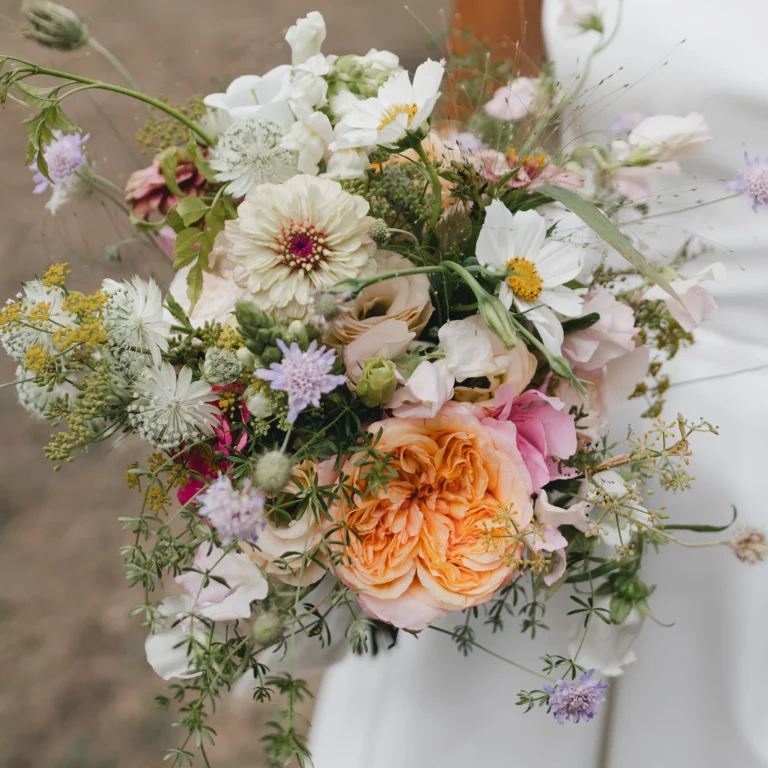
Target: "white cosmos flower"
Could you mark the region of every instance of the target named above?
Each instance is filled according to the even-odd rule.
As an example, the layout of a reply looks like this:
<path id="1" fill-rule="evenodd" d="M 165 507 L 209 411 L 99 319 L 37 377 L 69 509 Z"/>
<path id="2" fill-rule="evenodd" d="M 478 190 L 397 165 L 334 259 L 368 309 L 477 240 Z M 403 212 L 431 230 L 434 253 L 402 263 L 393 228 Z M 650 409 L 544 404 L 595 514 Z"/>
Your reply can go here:
<path id="1" fill-rule="evenodd" d="M 563 285 L 576 277 L 583 267 L 583 258 L 581 249 L 571 244 L 546 238 L 547 224 L 543 216 L 532 210 L 512 214 L 500 200 L 494 200 L 486 209 L 486 217 L 478 238 L 476 256 L 481 265 L 506 275 L 500 287 L 499 298 L 508 310 L 514 304 L 534 324 L 548 350 L 559 355 L 564 336 L 562 326 L 555 313 L 570 317 L 580 316 L 583 300 L 572 290 Z"/>
<path id="2" fill-rule="evenodd" d="M 285 38 L 292 50 L 292 61 L 293 65 L 301 64 L 319 53 L 326 36 L 326 27 L 324 18 L 320 12 L 314 10 L 301 18 L 287 31 Z"/>
<path id="3" fill-rule="evenodd" d="M 161 353 L 167 351 L 170 324 L 164 315 L 161 290 L 152 277 L 147 282 L 135 275 L 129 282 L 108 280 L 103 281 L 103 288 L 110 296 L 105 308 L 104 315 L 108 328 L 108 343 L 120 358 L 142 355 L 145 350 L 151 357 L 156 366 L 160 363 Z"/>
<path id="4" fill-rule="evenodd" d="M 282 147 L 298 154 L 298 171 L 304 174 L 317 175 L 319 171 L 319 164 L 325 155 L 333 135 L 333 130 L 329 118 L 323 113 L 318 111 L 310 114 L 294 123 L 289 133 L 282 140 Z"/>
<path id="5" fill-rule="evenodd" d="M 238 209 L 238 218 L 227 222 L 226 230 L 230 245 L 229 257 L 235 265 L 234 278 L 237 283 L 248 290 L 262 311 L 274 313 L 279 321 L 304 320 L 311 311 L 312 292 L 329 288 L 342 280 L 373 272 L 375 268 L 374 255 L 376 248 L 369 234 L 373 218 L 368 216 L 369 204 L 361 197 L 346 193 L 338 182 L 299 174 L 283 184 L 264 184 L 253 188 Z"/>
<path id="6" fill-rule="evenodd" d="M 417 67 L 412 84 L 409 75 L 405 70 L 396 72 L 379 88 L 377 97 L 366 99 L 350 106 L 337 128 L 337 137 L 331 149 L 359 148 L 394 144 L 404 137 L 407 131 L 415 131 L 429 118 L 440 95 L 439 89 L 445 67 L 445 63 L 428 60 Z"/>
<path id="7" fill-rule="evenodd" d="M 146 369 L 142 377 L 135 384 L 135 401 L 128 407 L 131 422 L 143 439 L 162 450 L 177 448 L 181 443 L 194 442 L 202 436 L 212 435 L 219 411 L 210 401 L 217 398 L 206 381 L 192 381 L 192 370 L 185 365 L 177 376 L 173 366 L 165 361 L 159 366 Z"/>
<path id="8" fill-rule="evenodd" d="M 216 181 L 229 182 L 228 192 L 234 197 L 243 197 L 255 186 L 266 183 L 281 183 L 297 173 L 296 155 L 282 146 L 282 141 L 285 131 L 277 123 L 261 118 L 256 118 L 236 122 L 222 135 L 217 145 L 211 149 L 210 167 L 217 172 Z"/>
<path id="9" fill-rule="evenodd" d="M 223 93 L 210 94 L 204 98 L 204 103 L 211 111 L 210 119 L 204 119 L 207 125 L 215 124 L 216 132 L 222 132 L 234 122 L 239 120 L 258 117 L 270 120 L 286 128 L 293 122 L 294 118 L 288 102 L 288 93 L 291 77 L 291 65 L 281 65 L 271 70 L 262 76 L 246 75 L 236 78 Z"/>

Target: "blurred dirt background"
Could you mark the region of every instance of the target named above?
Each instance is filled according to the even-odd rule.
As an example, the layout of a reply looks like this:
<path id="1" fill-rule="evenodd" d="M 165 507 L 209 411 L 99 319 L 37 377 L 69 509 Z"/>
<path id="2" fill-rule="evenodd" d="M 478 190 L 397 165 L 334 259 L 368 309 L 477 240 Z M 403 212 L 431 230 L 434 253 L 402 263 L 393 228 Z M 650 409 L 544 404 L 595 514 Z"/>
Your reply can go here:
<path id="1" fill-rule="evenodd" d="M 127 615 L 139 596 L 127 590 L 118 549 L 125 540 L 116 517 L 136 513 L 137 498 L 124 484 L 124 469 L 142 448 L 137 442 L 125 441 L 113 450 L 93 450 L 55 475 L 41 452 L 50 432 L 47 422 L 33 421 L 18 405 L 13 388 L 0 389 L 0 408 L 4 453 L 0 469 L 0 765 L 4 768 L 128 768 L 161 765 L 165 748 L 178 746 L 180 733 L 171 727 L 173 713 L 160 713 L 153 700 L 164 686 L 145 661 L 143 643 L 146 631 Z M 365 53 L 371 46 L 396 51 L 410 68 L 425 58 L 430 32 L 439 35 L 445 29 L 444 0 L 409 0 L 410 13 L 401 3 L 361 1 L 175 0 L 70 0 L 69 6 L 88 19 L 92 35 L 119 57 L 149 94 L 164 94 L 174 103 L 183 103 L 192 95 L 218 91 L 238 74 L 259 74 L 291 57 L 282 35 L 295 19 L 314 9 L 323 11 L 329 31 L 324 52 Z M 69 260 L 74 272 L 70 285 L 85 292 L 95 290 L 103 278 L 152 273 L 166 287 L 172 275 L 171 265 L 137 243 L 122 246 L 122 262 L 107 262 L 103 248 L 132 235 L 119 209 L 95 198 L 68 205 L 54 218 L 44 211 L 45 196 L 33 197 L 31 173 L 24 167 L 26 108 L 10 102 L 0 116 L 0 291 L 2 300 L 18 291 L 20 281 L 39 275 L 53 262 Z M 67 111 L 91 138 L 88 145 L 99 172 L 122 186 L 129 172 L 149 164 L 132 139 L 147 117 L 142 104 L 106 92 L 88 91 L 67 102 Z M 262 767 L 259 739 L 269 709 L 246 700 L 226 701 L 213 723 L 220 735 L 211 757 L 216 768 Z M 47 66 L 113 82 L 121 82 L 111 67 L 87 47 L 68 54 L 45 49 L 21 38 L 20 0 L 0 0 L 0 52 L 37 61 Z M 14 366 L 0 354 L 0 382 L 13 380 Z"/>

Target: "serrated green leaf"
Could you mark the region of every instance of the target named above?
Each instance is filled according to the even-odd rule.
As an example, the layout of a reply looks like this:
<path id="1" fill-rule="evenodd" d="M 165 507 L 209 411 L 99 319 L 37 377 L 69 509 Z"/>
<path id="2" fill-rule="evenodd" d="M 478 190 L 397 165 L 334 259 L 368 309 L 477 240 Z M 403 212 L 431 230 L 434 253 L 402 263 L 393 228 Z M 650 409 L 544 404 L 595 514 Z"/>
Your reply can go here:
<path id="1" fill-rule="evenodd" d="M 216 172 L 209 166 L 196 142 L 194 135 L 190 133 L 190 137 L 188 141 L 187 147 L 190 158 L 194 163 L 198 170 L 205 179 L 212 183 L 216 181 Z"/>
<path id="2" fill-rule="evenodd" d="M 177 204 L 175 210 L 181 217 L 184 225 L 188 227 L 203 218 L 209 210 L 209 206 L 197 196 L 188 196 L 181 199 Z"/>
<path id="3" fill-rule="evenodd" d="M 56 99 L 50 97 L 55 92 L 55 88 L 34 86 L 24 82 L 16 81 L 13 85 L 19 93 L 21 100 L 29 106 L 36 108 L 44 108 L 52 105 L 56 103 Z"/>
<path id="4" fill-rule="evenodd" d="M 622 623 L 627 618 L 633 607 L 632 602 L 613 594 L 610 605 L 611 622 L 617 625 Z"/>
<path id="5" fill-rule="evenodd" d="M 177 184 L 176 177 L 176 170 L 178 163 L 178 155 L 176 149 L 172 149 L 164 154 L 161 161 L 161 165 L 166 185 L 173 194 L 179 197 L 184 197 L 184 193 Z"/>
<path id="6" fill-rule="evenodd" d="M 202 294 L 203 284 L 203 272 L 202 265 L 199 260 L 190 270 L 187 276 L 187 295 L 190 301 L 190 307 L 189 314 L 193 312 L 197 302 Z"/>
<path id="7" fill-rule="evenodd" d="M 174 244 L 174 254 L 180 254 L 187 251 L 195 245 L 203 234 L 203 230 L 196 227 L 192 227 L 181 230 L 178 234 Z"/>
<path id="8" fill-rule="evenodd" d="M 631 265 L 674 298 L 680 301 L 679 297 L 669 283 L 657 268 L 652 264 L 636 249 L 625 235 L 600 211 L 580 195 L 574 191 L 548 185 L 537 188 L 536 192 L 547 196 L 559 202 L 581 219 L 607 243 L 622 255 Z"/>
<path id="9" fill-rule="evenodd" d="M 47 126 L 52 130 L 56 129 L 65 132 L 76 133 L 80 133 L 80 129 L 62 110 L 58 103 L 48 107 L 43 110 L 45 117 Z"/>
<path id="10" fill-rule="evenodd" d="M 199 258 L 199 252 L 193 248 L 175 256 L 173 263 L 173 269 L 178 270 L 184 268 Z"/>
<path id="11" fill-rule="evenodd" d="M 191 328 L 191 324 L 185 311 L 171 293 L 167 293 L 165 302 L 168 309 L 171 314 L 182 326 Z"/>

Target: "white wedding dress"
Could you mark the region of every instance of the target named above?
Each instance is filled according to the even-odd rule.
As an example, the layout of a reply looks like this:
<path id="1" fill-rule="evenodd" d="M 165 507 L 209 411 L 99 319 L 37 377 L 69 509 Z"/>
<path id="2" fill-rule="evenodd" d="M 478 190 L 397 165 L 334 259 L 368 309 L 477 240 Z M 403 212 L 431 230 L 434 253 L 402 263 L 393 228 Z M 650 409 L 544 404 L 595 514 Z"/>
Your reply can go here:
<path id="1" fill-rule="evenodd" d="M 401 632 L 396 649 L 375 657 L 349 657 L 327 672 L 315 712 L 311 743 L 316 768 L 466 768 L 502 765 L 566 765 L 570 768 L 723 768 L 762 768 L 768 765 L 768 565 L 745 566 L 727 549 L 686 549 L 666 547 L 646 561 L 645 580 L 659 585 L 650 602 L 656 618 L 676 625 L 667 629 L 648 621 L 634 649 L 638 658 L 614 684 L 611 718 L 604 712 L 590 723 L 560 725 L 542 709 L 524 714 L 515 704 L 517 690 L 540 687 L 535 678 L 476 649 L 466 660 L 446 635 L 427 630 L 417 637 Z M 768 156 L 768 79 L 764 43 L 768 22 L 768 0 L 625 0 L 622 24 L 615 40 L 593 63 L 586 109 L 575 115 L 565 140 L 594 131 L 603 134 L 619 112 L 704 114 L 715 137 L 704 155 L 682 161 L 683 177 L 661 179 L 659 196 L 649 200 L 653 214 L 727 196 L 721 180 L 733 178 L 743 166 L 743 151 Z M 666 498 L 669 514 L 679 522 L 720 523 L 729 520 L 731 503 L 739 508 L 740 524 L 768 528 L 768 506 L 762 486 L 768 477 L 768 208 L 754 213 L 745 196 L 668 218 L 660 217 L 634 230 L 670 256 L 690 232 L 700 235 L 715 249 L 703 261 L 723 260 L 729 268 L 729 282 L 714 288 L 720 308 L 717 317 L 698 330 L 698 344 L 676 357 L 668 371 L 679 384 L 669 391 L 665 416 L 704 417 L 720 427 L 720 436 L 702 435 L 692 443 L 694 487 L 683 495 Z M 548 604 L 547 630 L 533 642 L 518 632 L 518 619 L 510 619 L 504 634 L 479 633 L 477 641 L 514 660 L 538 668 L 537 657 L 546 652 L 567 654 L 566 589 Z M 590 47 L 593 34 L 567 38 L 557 26 L 562 0 L 546 0 L 545 27 L 550 57 L 563 84 L 571 83 Z M 638 425 L 637 410 L 628 407 L 613 418 L 619 432 L 629 420 Z M 615 18 L 619 0 L 603 0 L 609 29 Z M 452 629 L 461 619 L 449 617 L 441 626 Z"/>

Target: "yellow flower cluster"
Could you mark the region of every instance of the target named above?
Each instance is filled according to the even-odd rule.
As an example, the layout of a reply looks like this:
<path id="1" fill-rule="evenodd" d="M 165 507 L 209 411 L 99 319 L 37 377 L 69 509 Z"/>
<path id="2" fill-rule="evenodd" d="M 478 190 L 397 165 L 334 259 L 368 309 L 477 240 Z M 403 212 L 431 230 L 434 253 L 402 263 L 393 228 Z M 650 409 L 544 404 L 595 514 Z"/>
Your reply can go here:
<path id="1" fill-rule="evenodd" d="M 66 282 L 67 277 L 72 273 L 67 262 L 63 262 L 55 264 L 48 268 L 43 277 L 42 284 L 47 287 L 59 287 L 63 288 Z"/>

